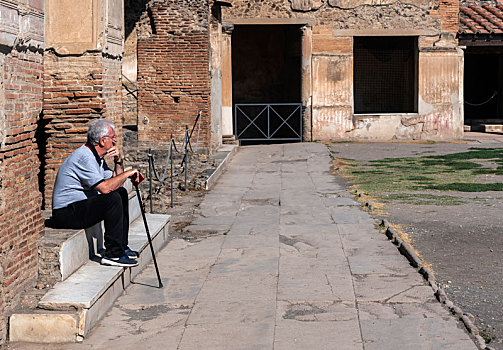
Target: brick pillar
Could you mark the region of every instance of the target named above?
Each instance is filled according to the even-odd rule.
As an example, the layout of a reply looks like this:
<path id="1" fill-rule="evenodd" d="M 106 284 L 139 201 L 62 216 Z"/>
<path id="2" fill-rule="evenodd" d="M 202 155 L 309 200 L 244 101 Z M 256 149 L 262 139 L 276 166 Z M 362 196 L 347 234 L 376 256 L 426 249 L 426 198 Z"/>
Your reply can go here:
<path id="1" fill-rule="evenodd" d="M 0 348 L 5 343 L 7 328 L 7 316 L 19 303 L 23 291 L 35 284 L 37 276 L 37 253 L 38 239 L 43 231 L 43 223 L 41 215 L 41 196 L 38 186 L 39 163 L 37 143 L 35 139 L 37 124 L 42 107 L 42 59 L 44 35 L 42 27 L 44 22 L 43 1 L 13 1 L 0 3 L 0 12 L 3 18 L 9 18 L 9 22 L 0 27 L 0 44 L 3 48 L 0 54 L 0 126 Z"/>
<path id="2" fill-rule="evenodd" d="M 211 133 L 209 113 L 210 109 L 209 14 L 208 0 L 196 0 L 192 1 L 174 1 L 152 2 L 147 13 L 149 21 L 142 21 L 144 27 L 139 27 L 138 47 L 138 130 L 138 139 L 143 142 L 168 143 L 170 134 L 174 134 L 176 141 L 181 143 L 186 125 L 192 126 L 199 111 L 202 110 L 201 128 L 199 142 L 200 147 L 209 150 Z"/>
<path id="3" fill-rule="evenodd" d="M 64 2 L 48 2 L 46 20 L 47 46 L 44 61 L 44 118 L 46 122 L 45 130 L 47 135 L 44 196 L 46 208 L 50 208 L 52 200 L 52 192 L 55 178 L 60 165 L 70 153 L 85 142 L 89 121 L 98 118 L 105 118 L 115 123 L 116 133 L 121 141 L 122 131 L 122 111 L 121 62 L 123 47 L 123 9 L 121 0 L 110 0 L 106 1 L 94 0 L 91 8 L 87 7 L 87 2 L 68 2 L 68 6 L 61 6 Z M 71 25 L 77 21 L 83 25 L 79 26 Z"/>

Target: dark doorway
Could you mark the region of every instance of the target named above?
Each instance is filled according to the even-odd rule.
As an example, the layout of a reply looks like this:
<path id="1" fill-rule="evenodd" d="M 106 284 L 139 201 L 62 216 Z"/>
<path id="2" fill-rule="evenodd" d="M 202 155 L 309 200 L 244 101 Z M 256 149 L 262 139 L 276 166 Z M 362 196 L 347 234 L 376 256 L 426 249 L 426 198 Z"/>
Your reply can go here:
<path id="1" fill-rule="evenodd" d="M 417 68 L 418 54 L 416 37 L 354 37 L 354 114 L 408 113 L 417 112 Z"/>
<path id="2" fill-rule="evenodd" d="M 476 127 L 482 124 L 503 124 L 503 47 L 479 47 L 468 47 L 465 52 L 464 75 L 464 108 L 465 124 Z"/>
<path id="3" fill-rule="evenodd" d="M 298 113 L 297 107 L 301 100 L 301 34 L 299 26 L 289 25 L 237 25 L 234 30 L 232 36 L 232 88 L 234 111 L 234 124 L 236 137 L 241 141 L 245 140 L 267 142 L 275 142 L 301 140 L 302 113 Z M 242 113 L 237 108 L 243 104 Z"/>

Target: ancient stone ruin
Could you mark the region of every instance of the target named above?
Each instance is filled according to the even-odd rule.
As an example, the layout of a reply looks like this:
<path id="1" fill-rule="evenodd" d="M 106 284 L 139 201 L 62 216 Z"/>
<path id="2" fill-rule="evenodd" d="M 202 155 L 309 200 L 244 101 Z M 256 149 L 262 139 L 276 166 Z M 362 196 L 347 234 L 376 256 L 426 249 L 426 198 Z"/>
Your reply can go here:
<path id="1" fill-rule="evenodd" d="M 0 345 L 7 341 L 7 321 L 9 314 L 23 302 L 23 292 L 37 285 L 39 270 L 39 243 L 44 234 L 43 211 L 51 209 L 51 195 L 57 169 L 71 151 L 84 142 L 88 121 L 98 118 L 108 118 L 116 124 L 119 139 L 125 127 L 138 130 L 138 141 L 157 149 L 165 147 L 173 136 L 178 142 L 201 110 L 200 152 L 211 154 L 225 141 L 254 142 L 293 142 L 327 140 L 449 140 L 462 138 L 464 123 L 463 48 L 480 45 L 476 24 L 464 21 L 461 47 L 458 40 L 460 3 L 453 0 L 412 0 L 408 1 L 374 0 L 190 0 L 184 1 L 140 0 L 58 0 L 2 0 L 0 4 L 0 281 Z M 502 82 L 494 84 L 502 97 Z M 499 96 L 499 119 L 503 106 Z"/>

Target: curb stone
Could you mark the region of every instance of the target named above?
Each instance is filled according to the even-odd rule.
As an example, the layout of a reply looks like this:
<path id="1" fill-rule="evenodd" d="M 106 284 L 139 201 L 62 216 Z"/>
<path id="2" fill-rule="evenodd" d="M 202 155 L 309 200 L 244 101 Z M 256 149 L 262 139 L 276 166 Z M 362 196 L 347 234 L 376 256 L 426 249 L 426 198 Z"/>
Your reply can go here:
<path id="1" fill-rule="evenodd" d="M 409 261 L 412 266 L 416 268 L 419 268 L 423 266 L 420 260 L 410 247 L 408 244 L 404 244 L 403 240 L 402 242 L 398 248 L 401 254 L 405 256 Z"/>
<path id="2" fill-rule="evenodd" d="M 385 235 L 392 243 L 396 245 L 400 253 L 408 259 L 412 266 L 416 268 L 417 272 L 421 274 L 426 281 L 428 281 L 433 291 L 435 296 L 439 302 L 445 305 L 451 313 L 459 319 L 464 325 L 466 329 L 471 336 L 479 350 L 493 350 L 491 346 L 486 345 L 485 340 L 480 336 L 480 332 L 476 325 L 474 324 L 475 320 L 474 316 L 469 313 L 465 313 L 448 298 L 445 292 L 436 282 L 432 272 L 425 267 L 424 266 L 418 257 L 413 251 L 408 243 L 404 242 L 390 225 L 389 221 L 385 219 L 381 219 L 381 224 L 385 229 Z"/>
<path id="3" fill-rule="evenodd" d="M 206 180 L 204 185 L 206 191 L 210 190 L 214 186 L 218 179 L 221 175 L 227 168 L 230 162 L 239 149 L 239 146 L 232 147 L 227 147 L 220 152 L 227 153 L 218 166 Z"/>

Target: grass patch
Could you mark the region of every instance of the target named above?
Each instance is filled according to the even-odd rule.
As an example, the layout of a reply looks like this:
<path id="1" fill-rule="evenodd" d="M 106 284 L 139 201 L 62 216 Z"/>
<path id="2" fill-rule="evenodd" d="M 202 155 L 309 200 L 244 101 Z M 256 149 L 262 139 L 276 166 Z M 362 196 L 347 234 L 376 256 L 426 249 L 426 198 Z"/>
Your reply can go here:
<path id="1" fill-rule="evenodd" d="M 344 166 L 336 168 L 342 175 L 348 177 L 359 190 L 383 202 L 400 201 L 410 204 L 419 205 L 458 205 L 466 203 L 463 199 L 455 196 L 446 196 L 433 193 L 429 194 L 423 193 L 431 191 L 469 192 L 503 191 L 503 182 L 481 183 L 480 176 L 491 175 L 503 175 L 503 148 L 471 148 L 466 152 L 443 155 L 434 155 L 400 158 L 387 158 L 369 161 L 339 160 L 338 164 Z M 495 164 L 499 164 L 499 167 L 488 167 Z"/>
<path id="2" fill-rule="evenodd" d="M 452 183 L 444 184 L 440 185 L 430 186 L 430 189 L 445 191 L 475 192 L 498 191 L 503 191 L 503 183 L 487 183 L 483 184 L 477 183 L 468 183 Z"/>
<path id="3" fill-rule="evenodd" d="M 397 200 L 408 204 L 421 205 L 459 205 L 467 203 L 455 196 L 443 195 L 430 194 L 418 193 L 396 193 L 394 194 L 388 194 L 380 197 L 386 201 Z"/>
<path id="4" fill-rule="evenodd" d="M 416 175 L 411 175 L 413 176 L 408 176 L 408 180 L 413 181 L 420 181 L 429 182 L 433 181 L 433 179 L 429 177 Z"/>
<path id="5" fill-rule="evenodd" d="M 481 336 L 484 340 L 486 344 L 488 344 L 493 340 L 492 336 L 488 333 L 487 329 L 483 329 L 480 334 Z"/>
<path id="6" fill-rule="evenodd" d="M 496 168 L 481 168 L 474 170 L 474 174 L 481 175 L 503 175 L 503 167 L 498 167 Z"/>

